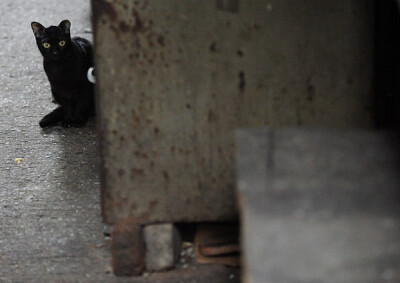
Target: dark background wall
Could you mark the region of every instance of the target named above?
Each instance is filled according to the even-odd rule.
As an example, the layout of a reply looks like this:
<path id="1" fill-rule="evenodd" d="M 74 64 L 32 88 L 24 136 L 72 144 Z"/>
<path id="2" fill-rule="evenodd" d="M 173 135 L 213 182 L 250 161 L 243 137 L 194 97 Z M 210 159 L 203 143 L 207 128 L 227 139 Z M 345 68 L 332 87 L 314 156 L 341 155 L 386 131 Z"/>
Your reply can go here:
<path id="1" fill-rule="evenodd" d="M 378 128 L 386 128 L 395 126 L 399 127 L 400 123 L 400 100 L 399 98 L 400 88 L 400 14 L 399 1 L 394 0 L 382 1 L 377 0 L 375 4 L 376 22 L 376 52 L 375 56 L 376 60 L 376 111 L 377 115 L 376 120 Z"/>

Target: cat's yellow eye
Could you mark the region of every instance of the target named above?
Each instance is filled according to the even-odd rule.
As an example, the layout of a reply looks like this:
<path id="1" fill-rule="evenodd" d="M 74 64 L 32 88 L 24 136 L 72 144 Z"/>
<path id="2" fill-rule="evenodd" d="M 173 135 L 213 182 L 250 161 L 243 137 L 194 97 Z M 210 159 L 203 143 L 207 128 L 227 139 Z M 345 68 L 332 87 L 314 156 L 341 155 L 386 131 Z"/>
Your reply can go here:
<path id="1" fill-rule="evenodd" d="M 66 42 L 63 40 L 59 42 L 59 46 L 63 47 L 64 45 L 65 47 Z"/>
<path id="2" fill-rule="evenodd" d="M 46 42 L 42 44 L 44 48 L 47 48 L 45 49 L 50 48 L 51 45 L 48 43 Z"/>

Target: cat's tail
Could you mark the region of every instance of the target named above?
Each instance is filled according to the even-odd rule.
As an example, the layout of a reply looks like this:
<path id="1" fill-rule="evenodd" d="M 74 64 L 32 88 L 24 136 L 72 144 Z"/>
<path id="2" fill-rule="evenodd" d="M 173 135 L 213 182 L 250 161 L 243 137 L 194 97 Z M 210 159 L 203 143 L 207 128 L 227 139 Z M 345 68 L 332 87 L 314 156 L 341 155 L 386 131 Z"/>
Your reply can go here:
<path id="1" fill-rule="evenodd" d="M 94 67 L 90 67 L 87 72 L 87 77 L 88 81 L 92 83 L 93 84 L 95 84 L 96 80 L 95 75 L 95 69 Z"/>
<path id="2" fill-rule="evenodd" d="M 59 122 L 63 119 L 64 115 L 64 109 L 61 107 L 59 107 L 57 108 L 42 118 L 39 123 L 40 127 L 44 128 L 45 127 L 51 126 L 58 123 Z"/>

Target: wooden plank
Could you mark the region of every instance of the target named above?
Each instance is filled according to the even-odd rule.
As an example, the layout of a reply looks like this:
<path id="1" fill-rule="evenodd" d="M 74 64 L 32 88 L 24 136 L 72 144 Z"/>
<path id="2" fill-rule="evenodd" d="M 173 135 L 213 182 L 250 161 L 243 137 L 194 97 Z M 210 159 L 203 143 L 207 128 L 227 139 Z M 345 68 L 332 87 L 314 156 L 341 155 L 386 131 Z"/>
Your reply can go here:
<path id="1" fill-rule="evenodd" d="M 238 224 L 199 224 L 196 229 L 195 242 L 195 253 L 197 262 L 203 264 L 222 264 L 228 266 L 232 266 L 236 267 L 240 265 L 239 229 Z"/>

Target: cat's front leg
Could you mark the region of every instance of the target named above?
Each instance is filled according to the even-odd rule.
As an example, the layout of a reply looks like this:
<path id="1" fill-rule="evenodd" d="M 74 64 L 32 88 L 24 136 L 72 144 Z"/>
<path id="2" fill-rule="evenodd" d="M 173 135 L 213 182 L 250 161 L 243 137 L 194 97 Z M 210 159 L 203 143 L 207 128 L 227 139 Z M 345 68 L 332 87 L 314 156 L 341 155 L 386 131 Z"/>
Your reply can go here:
<path id="1" fill-rule="evenodd" d="M 64 119 L 61 123 L 62 126 L 66 128 L 77 127 L 78 127 L 74 121 L 66 119 Z"/>
<path id="2" fill-rule="evenodd" d="M 57 108 L 42 118 L 39 123 L 40 127 L 44 128 L 47 127 L 52 126 L 56 124 L 62 120 L 64 116 L 64 111 L 62 107 L 59 107 Z"/>
<path id="3" fill-rule="evenodd" d="M 94 106 L 93 107 L 94 102 L 92 101 L 90 96 L 83 92 L 75 102 L 74 106 L 73 123 L 73 127 L 83 127 L 86 123 L 89 118 L 90 115 L 92 115 Z"/>
<path id="4" fill-rule="evenodd" d="M 81 120 L 66 120 L 62 122 L 63 127 L 72 128 L 70 127 L 80 128 L 84 126 L 85 125 L 85 121 Z"/>
<path id="5" fill-rule="evenodd" d="M 84 123 L 80 121 L 76 121 L 75 119 L 68 119 L 64 118 L 61 123 L 62 126 L 67 128 L 76 127 L 78 128 L 83 127 Z"/>
<path id="6" fill-rule="evenodd" d="M 62 126 L 65 127 L 69 127 L 67 128 L 74 127 L 79 128 L 83 127 L 86 123 L 87 119 L 87 116 L 83 114 L 78 115 L 74 114 L 76 115 L 70 116 L 74 118 L 65 118 L 62 122 Z"/>
<path id="7" fill-rule="evenodd" d="M 75 127 L 79 128 L 84 126 L 85 125 L 88 118 L 86 109 L 82 109 L 80 106 L 80 104 L 75 104 L 75 106 L 72 117 L 70 121 L 70 127 Z"/>
<path id="8" fill-rule="evenodd" d="M 62 120 L 61 123 L 62 126 L 67 128 L 76 127 L 74 119 L 74 108 L 75 108 L 72 100 L 70 99 L 63 99 L 63 101 L 61 102 L 64 109 L 64 115 Z"/>

